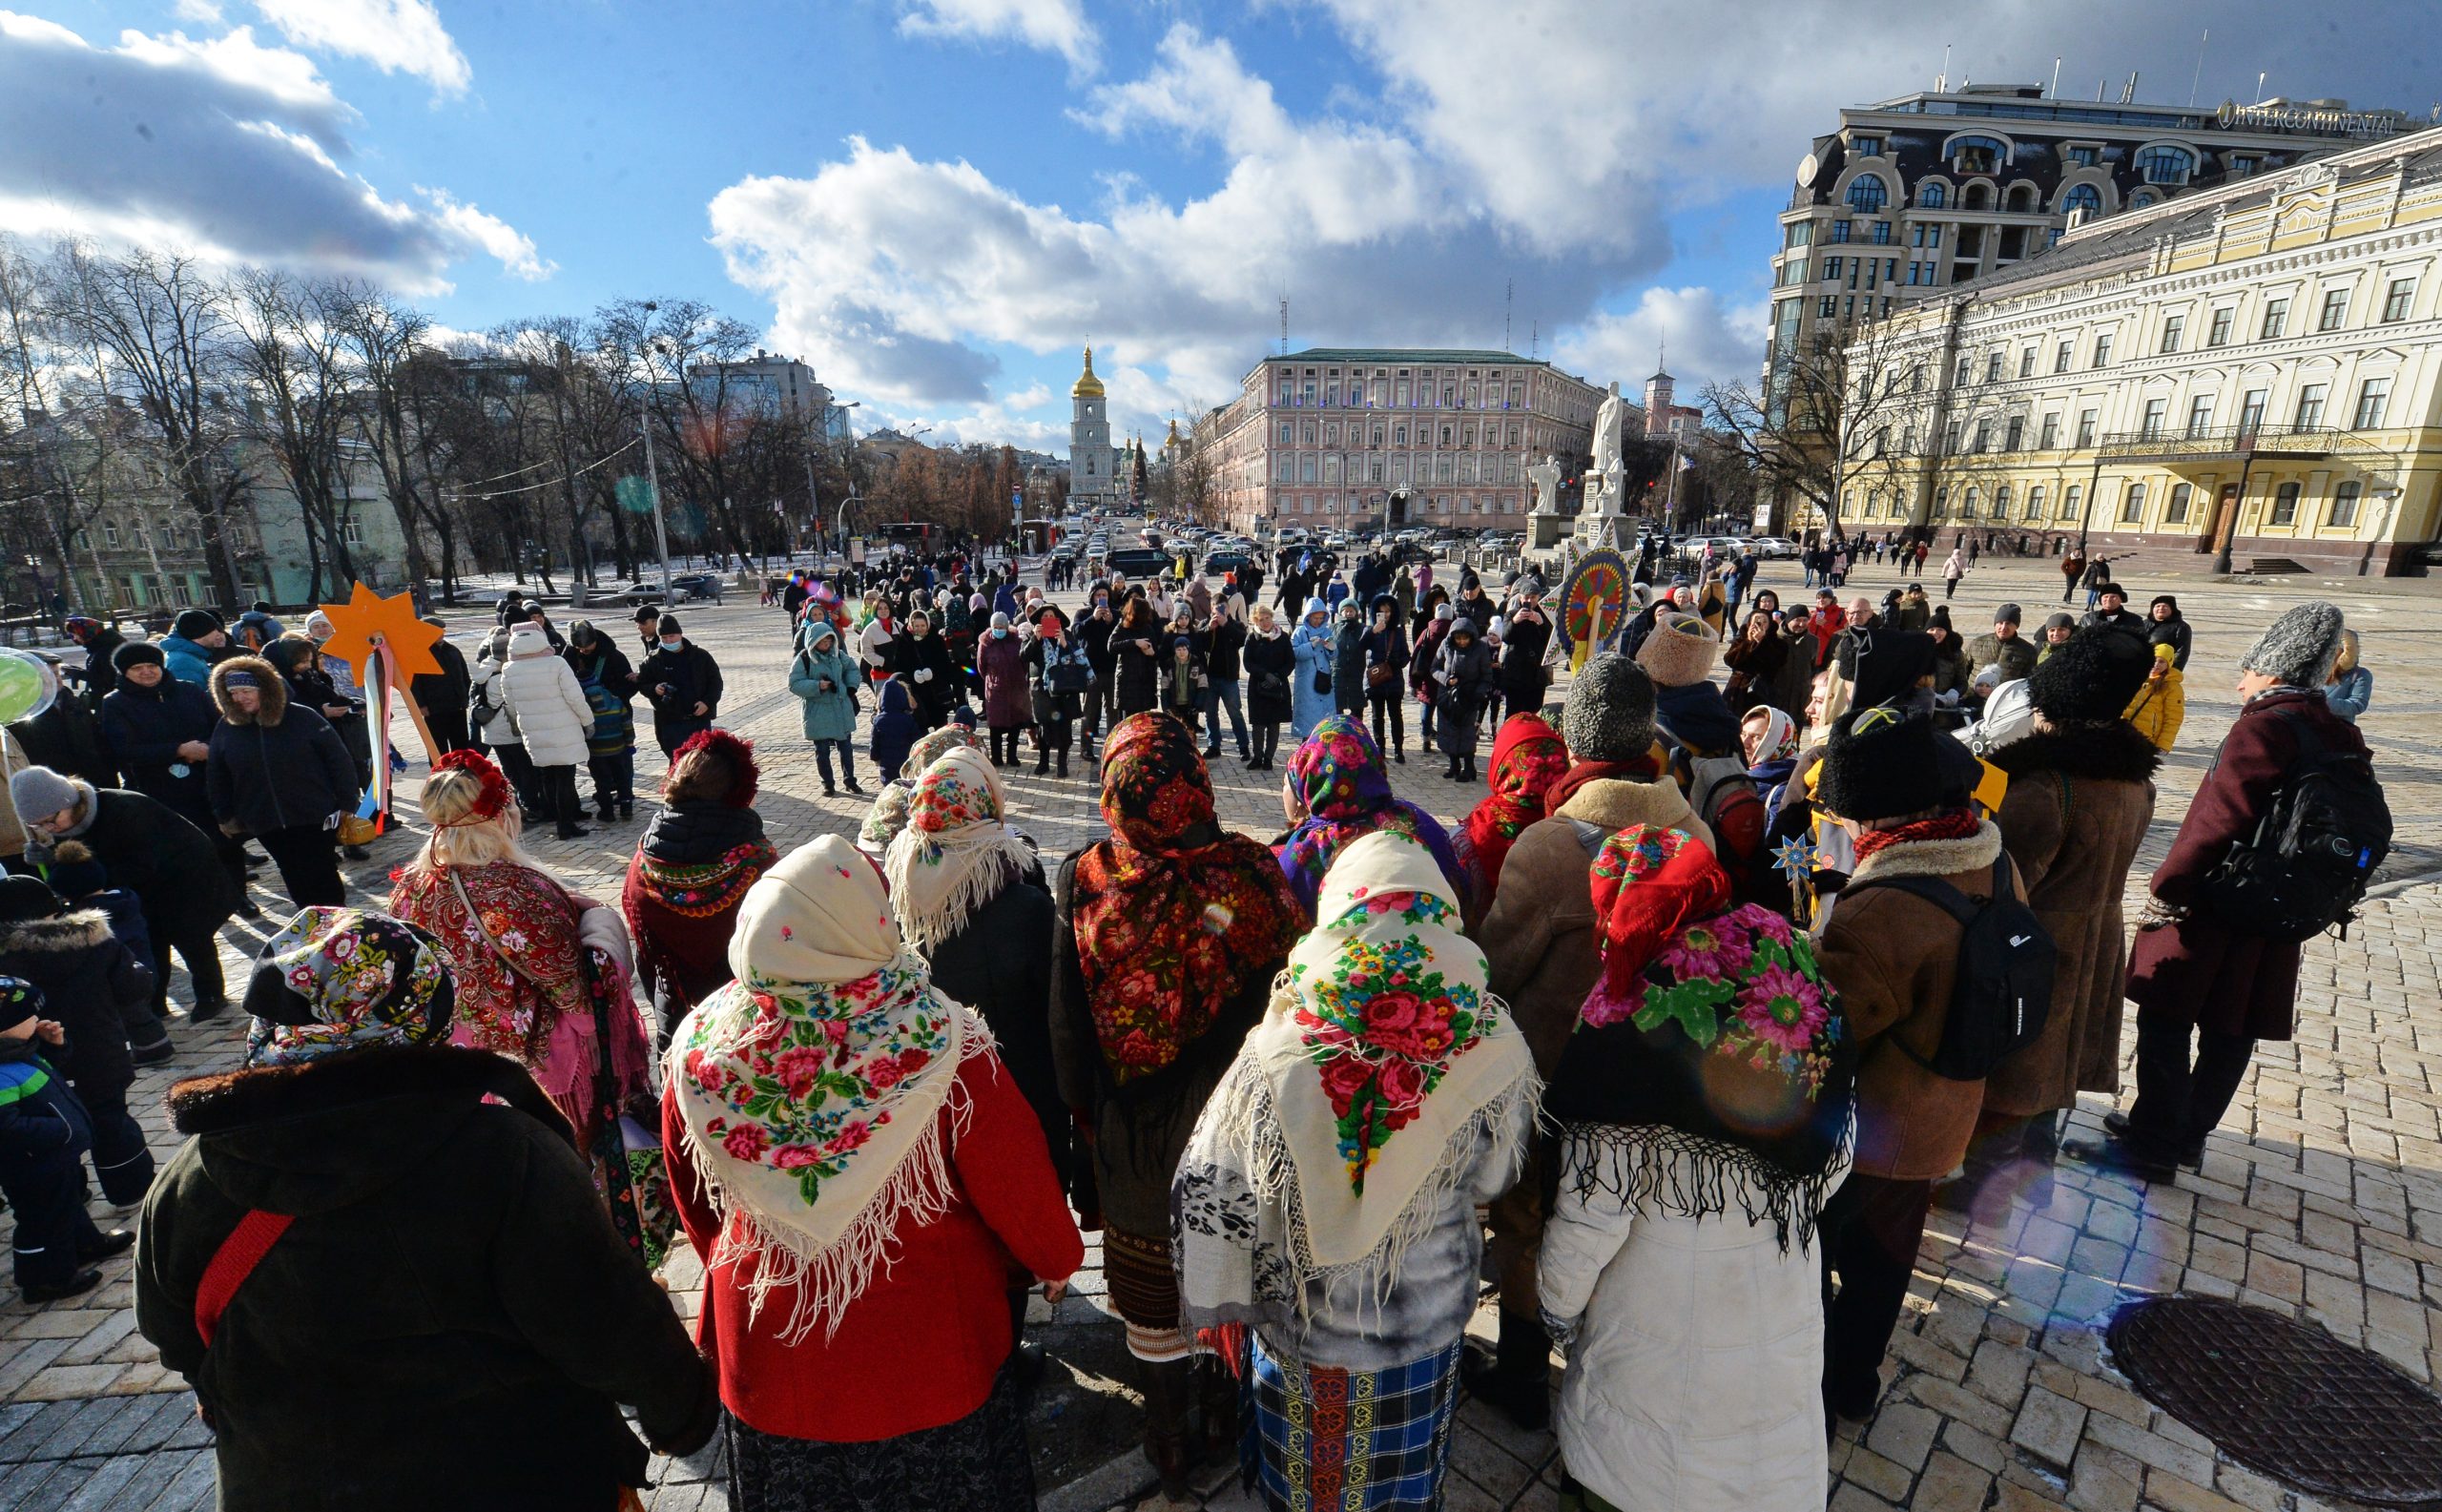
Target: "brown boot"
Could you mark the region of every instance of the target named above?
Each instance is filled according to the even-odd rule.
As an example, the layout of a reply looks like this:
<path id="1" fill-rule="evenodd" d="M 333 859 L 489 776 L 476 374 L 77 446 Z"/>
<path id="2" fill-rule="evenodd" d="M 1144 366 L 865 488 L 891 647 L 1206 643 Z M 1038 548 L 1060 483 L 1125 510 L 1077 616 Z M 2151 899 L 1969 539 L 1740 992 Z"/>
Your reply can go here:
<path id="1" fill-rule="evenodd" d="M 1140 1362 L 1146 1411 L 1144 1450 L 1158 1477 L 1162 1493 L 1175 1502 L 1188 1497 L 1188 1477 L 1195 1457 L 1190 1441 L 1190 1404 L 1194 1391 L 1194 1361 L 1184 1358 L 1161 1363 Z"/>

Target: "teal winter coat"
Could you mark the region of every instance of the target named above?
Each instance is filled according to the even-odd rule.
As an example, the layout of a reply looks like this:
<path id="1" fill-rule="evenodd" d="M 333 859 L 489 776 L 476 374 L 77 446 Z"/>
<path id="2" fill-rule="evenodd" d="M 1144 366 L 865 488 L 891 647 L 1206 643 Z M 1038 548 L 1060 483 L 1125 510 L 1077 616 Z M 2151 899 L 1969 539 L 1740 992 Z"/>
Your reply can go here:
<path id="1" fill-rule="evenodd" d="M 793 659 L 788 690 L 803 702 L 803 734 L 808 740 L 853 740 L 857 713 L 856 691 L 862 681 L 857 658 L 844 651 L 836 630 L 823 625 L 809 637 L 811 645 Z M 831 685 L 827 690 L 821 686 L 826 678 Z"/>

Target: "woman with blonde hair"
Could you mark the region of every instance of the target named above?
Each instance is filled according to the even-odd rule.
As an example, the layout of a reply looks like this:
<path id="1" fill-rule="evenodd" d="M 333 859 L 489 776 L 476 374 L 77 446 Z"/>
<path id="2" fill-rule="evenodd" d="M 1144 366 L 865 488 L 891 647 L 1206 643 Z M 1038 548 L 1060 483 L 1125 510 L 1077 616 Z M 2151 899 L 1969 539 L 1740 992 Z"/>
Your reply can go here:
<path id="1" fill-rule="evenodd" d="M 488 757 L 462 750 L 443 756 L 423 787 L 422 809 L 433 831 L 423 849 L 398 875 L 389 911 L 435 937 L 457 979 L 457 1012 L 451 1042 L 501 1053 L 525 1065 L 593 1158 L 623 1235 L 653 1263 L 659 1247 L 647 1238 L 675 1227 L 660 1218 L 666 1194 L 637 1187 L 630 1173 L 659 1169 L 653 1128 L 651 1035 L 631 993 L 631 953 L 628 932 L 616 910 L 565 888 L 522 848 L 522 817 L 507 780 Z"/>

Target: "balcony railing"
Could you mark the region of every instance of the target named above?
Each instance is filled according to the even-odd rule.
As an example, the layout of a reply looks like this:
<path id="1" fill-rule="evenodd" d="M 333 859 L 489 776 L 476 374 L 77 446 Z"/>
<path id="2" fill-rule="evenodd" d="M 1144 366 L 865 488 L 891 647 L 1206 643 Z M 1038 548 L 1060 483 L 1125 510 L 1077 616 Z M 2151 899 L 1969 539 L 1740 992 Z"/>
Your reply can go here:
<path id="1" fill-rule="evenodd" d="M 2339 447 L 2342 432 L 2337 427 L 2263 425 L 2248 426 L 2143 430 L 2107 434 L 2100 448 L 2101 459 L 2107 462 L 2199 463 L 2246 460 L 2250 458 L 2314 460 L 2327 457 Z"/>

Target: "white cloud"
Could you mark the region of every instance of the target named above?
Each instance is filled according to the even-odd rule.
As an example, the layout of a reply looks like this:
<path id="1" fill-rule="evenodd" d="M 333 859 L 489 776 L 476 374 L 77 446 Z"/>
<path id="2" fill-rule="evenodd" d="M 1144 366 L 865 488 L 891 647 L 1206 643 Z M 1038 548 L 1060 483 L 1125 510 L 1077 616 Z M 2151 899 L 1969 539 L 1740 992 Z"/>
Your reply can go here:
<path id="1" fill-rule="evenodd" d="M 463 94 L 471 83 L 471 66 L 444 26 L 430 0 L 255 0 L 256 8 L 294 44 L 368 61 L 387 72 L 403 72 L 424 78 L 443 93 Z"/>
<path id="2" fill-rule="evenodd" d="M 1621 381 L 1623 391 L 1633 399 L 1641 397 L 1644 382 L 1666 348 L 1666 366 L 1676 379 L 1676 403 L 1696 405 L 1702 386 L 1710 381 L 1752 380 L 1760 365 L 1769 320 L 1767 301 L 1728 306 L 1717 291 L 1703 286 L 1657 287 L 1645 288 L 1635 304 L 1625 309 L 1602 311 L 1563 333 L 1555 345 L 1554 360 L 1565 368 L 1592 376 L 1599 382 Z"/>
<path id="3" fill-rule="evenodd" d="M 0 224 L 24 236 L 72 235 L 179 248 L 215 260 L 266 262 L 308 270 L 365 274 L 415 294 L 443 290 L 450 263 L 488 253 L 516 277 L 546 277 L 550 269 L 528 240 L 493 216 L 433 193 L 421 204 L 390 199 L 347 166 L 355 155 L 349 134 L 360 118 L 300 52 L 260 45 L 244 27 L 211 40 L 124 32 L 114 47 L 98 47 L 49 21 L 0 11 Z"/>
<path id="4" fill-rule="evenodd" d="M 172 10 L 178 19 L 213 25 L 222 24 L 224 15 L 219 6 L 211 0 L 176 0 Z"/>
<path id="5" fill-rule="evenodd" d="M 1094 69 L 1099 35 L 1085 15 L 1081 0 L 904 0 L 900 29 L 907 34 L 970 40 L 1015 40 L 1026 46 L 1060 53 L 1081 73 Z"/>

